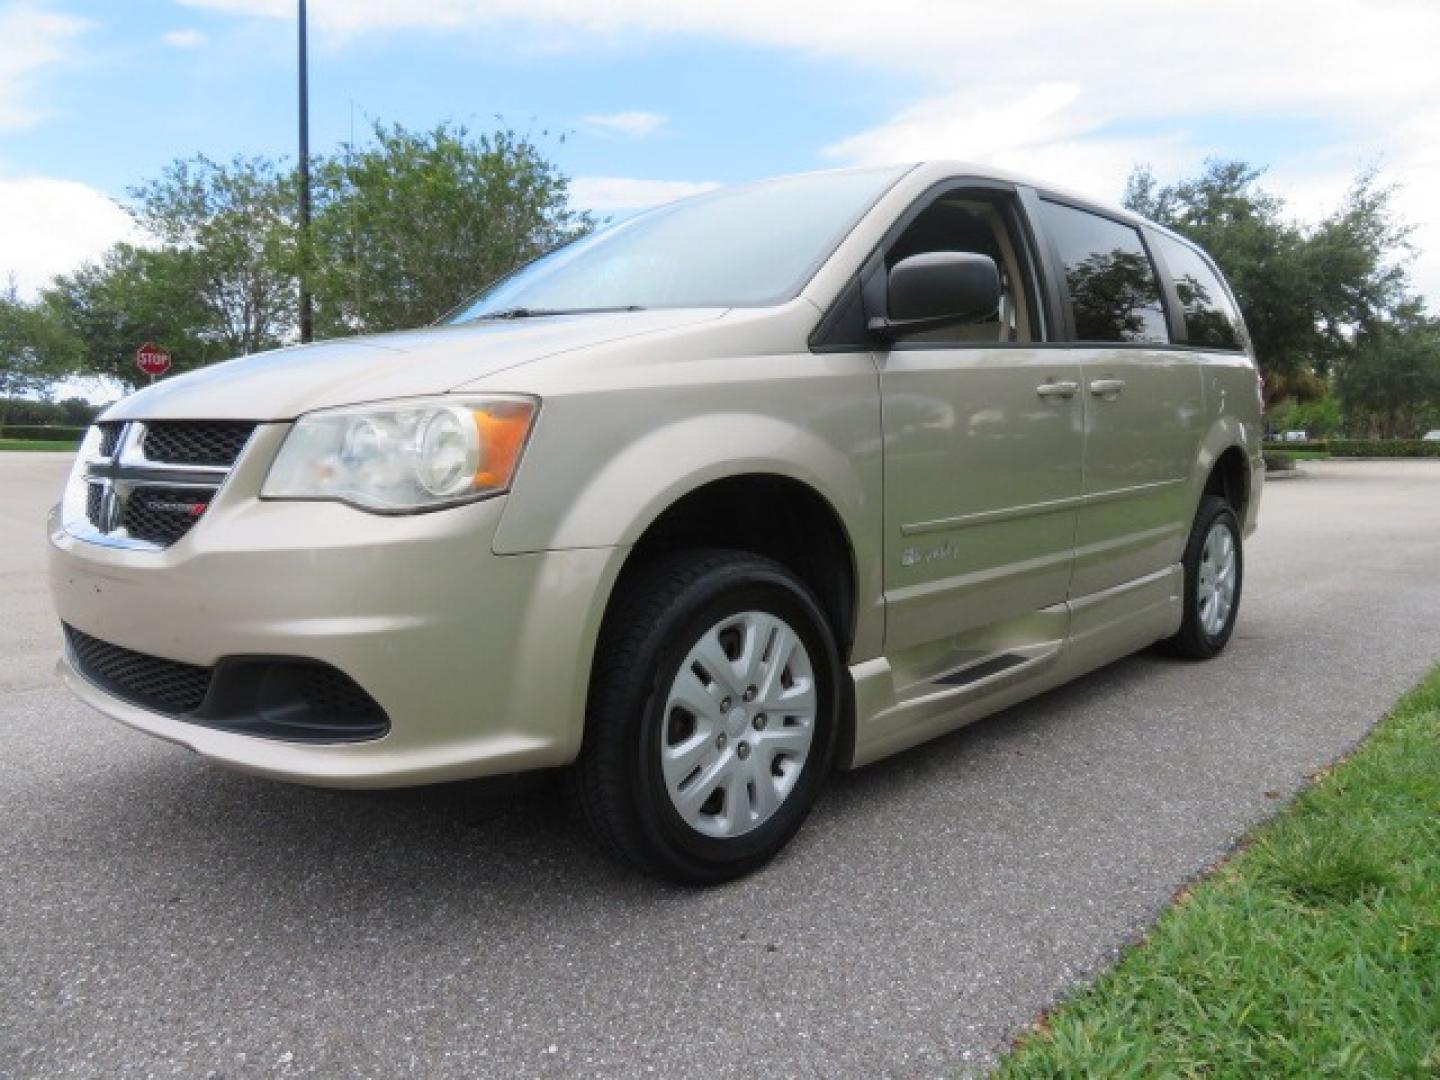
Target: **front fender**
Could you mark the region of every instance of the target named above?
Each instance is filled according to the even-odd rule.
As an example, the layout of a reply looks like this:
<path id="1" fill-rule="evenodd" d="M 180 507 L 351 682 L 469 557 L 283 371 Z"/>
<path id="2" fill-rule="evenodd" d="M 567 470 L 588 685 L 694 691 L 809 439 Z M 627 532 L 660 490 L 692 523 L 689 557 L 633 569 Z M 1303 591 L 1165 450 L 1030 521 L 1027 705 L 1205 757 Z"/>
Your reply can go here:
<path id="1" fill-rule="evenodd" d="M 713 481 L 744 475 L 775 475 L 806 484 L 831 506 L 846 532 L 856 561 L 856 649 L 878 648 L 883 632 L 880 411 L 874 371 L 866 357 L 804 358 L 808 377 L 775 378 L 775 364 L 765 364 L 764 386 L 741 377 L 731 382 L 547 398 L 493 542 L 497 554 L 634 545 L 663 512 L 687 494 Z M 746 361 L 731 361 L 729 374 L 750 376 Z"/>
<path id="2" fill-rule="evenodd" d="M 671 422 L 643 433 L 587 475 L 582 485 L 554 503 L 552 514 L 521 507 L 507 515 L 496 541 L 503 552 L 560 548 L 627 545 L 635 543 L 654 520 L 684 495 L 712 481 L 749 474 L 777 475 L 802 482 L 819 492 L 845 521 L 865 515 L 865 486 L 850 458 L 814 434 L 778 418 L 750 413 L 729 412 Z M 744 453 L 725 452 L 725 448 L 743 446 Z"/>

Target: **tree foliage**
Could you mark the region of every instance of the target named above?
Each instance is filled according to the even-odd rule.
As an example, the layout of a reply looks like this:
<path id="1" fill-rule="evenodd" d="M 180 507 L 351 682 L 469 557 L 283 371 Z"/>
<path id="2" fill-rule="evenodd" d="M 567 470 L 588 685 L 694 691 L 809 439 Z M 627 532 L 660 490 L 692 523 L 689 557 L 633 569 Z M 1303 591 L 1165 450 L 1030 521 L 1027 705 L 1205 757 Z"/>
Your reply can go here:
<path id="1" fill-rule="evenodd" d="M 1285 401 L 1270 410 L 1269 417 L 1274 431 L 1300 430 L 1306 432 L 1311 439 L 1323 440 L 1341 435 L 1344 430 L 1344 419 L 1341 411 L 1338 397 L 1333 394 L 1323 393 L 1312 399 Z"/>
<path id="2" fill-rule="evenodd" d="M 1335 385 L 1346 416 L 1348 435 L 1376 438 L 1401 438 L 1417 436 L 1440 424 L 1440 320 L 1427 316 L 1418 302 L 1409 302 L 1391 318 L 1364 325 L 1338 369 Z"/>
<path id="3" fill-rule="evenodd" d="M 234 355 L 228 343 L 215 332 L 213 314 L 205 300 L 201 265 L 193 252 L 176 248 L 148 249 L 119 243 L 98 262 L 85 265 L 71 275 L 61 276 L 43 293 L 39 307 L 79 345 L 80 366 L 86 374 L 113 378 L 128 387 L 137 387 L 146 379 L 135 366 L 135 350 L 147 340 L 162 344 L 172 352 L 175 372 L 183 371 Z"/>
<path id="4" fill-rule="evenodd" d="M 60 277 L 41 295 L 40 307 L 80 345 L 81 366 L 88 374 L 106 376 L 133 388 L 145 380 L 134 364 L 137 346 L 152 340 L 171 350 L 176 372 L 279 345 L 291 334 L 295 316 L 295 268 L 294 181 L 290 174 L 267 160 L 238 158 L 222 164 L 201 156 L 172 163 L 154 181 L 131 190 L 130 213 L 150 244 L 119 243 L 98 260 Z"/>
<path id="5" fill-rule="evenodd" d="M 311 259 L 318 334 L 330 335 L 427 325 L 490 281 L 594 226 L 589 217 L 569 210 L 567 180 L 528 138 L 507 130 L 473 136 L 466 128 L 441 125 L 427 132 L 411 132 L 402 127 L 377 125 L 369 145 L 342 148 L 341 153 L 320 162 L 316 170 L 318 208 L 313 228 Z"/>
<path id="6" fill-rule="evenodd" d="M 308 248 L 302 245 L 296 211 L 298 189 L 294 170 L 266 158 L 238 158 L 221 163 L 202 156 L 175 161 L 150 182 L 131 190 L 129 211 L 147 242 L 116 245 L 100 259 L 57 279 L 34 306 L 9 301 L 31 321 L 15 332 L 32 344 L 25 363 L 6 361 L 8 383 L 25 393 L 22 372 L 34 370 L 38 385 L 77 365 L 89 374 L 107 376 L 133 388 L 144 380 L 133 364 L 135 349 L 146 340 L 161 343 L 173 353 L 176 372 L 296 340 L 299 274 L 307 265 L 316 300 L 318 337 L 429 324 L 478 288 L 549 249 L 592 228 L 593 221 L 568 209 L 568 181 L 530 139 L 508 131 L 477 135 L 445 124 L 424 132 L 377 125 L 370 143 L 314 160 L 317 210 Z M 34 329 L 43 324 L 58 332 L 41 341 Z M 5 307 L 0 312 L 11 327 L 19 317 Z"/>
<path id="7" fill-rule="evenodd" d="M 43 308 L 24 302 L 19 296 L 15 285 L 12 281 L 0 294 L 0 400 L 46 393 L 54 383 L 77 370 L 82 360 L 79 342 Z M 14 416 L 6 404 L 0 403 L 0 423 Z"/>
<path id="8" fill-rule="evenodd" d="M 183 286 L 195 302 L 184 305 L 204 319 L 192 326 L 193 336 L 215 344 L 231 355 L 242 355 L 274 347 L 289 334 L 296 318 L 296 191 L 294 174 L 263 158 L 236 158 L 225 165 L 199 156 L 172 163 L 152 182 L 131 190 L 133 218 L 143 231 L 160 242 L 160 252 L 173 257 L 174 282 Z"/>

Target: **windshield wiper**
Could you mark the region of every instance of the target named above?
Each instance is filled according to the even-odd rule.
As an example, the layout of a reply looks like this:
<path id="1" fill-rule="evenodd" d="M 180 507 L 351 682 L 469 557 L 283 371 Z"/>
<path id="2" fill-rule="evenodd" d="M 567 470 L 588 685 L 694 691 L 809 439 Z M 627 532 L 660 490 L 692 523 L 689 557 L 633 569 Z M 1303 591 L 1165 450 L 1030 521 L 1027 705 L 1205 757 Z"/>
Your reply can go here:
<path id="1" fill-rule="evenodd" d="M 477 316 L 474 321 L 509 320 L 561 315 L 593 313 L 633 312 L 645 310 L 639 305 L 624 306 L 562 309 L 553 309 L 514 307 L 502 309 Z"/>

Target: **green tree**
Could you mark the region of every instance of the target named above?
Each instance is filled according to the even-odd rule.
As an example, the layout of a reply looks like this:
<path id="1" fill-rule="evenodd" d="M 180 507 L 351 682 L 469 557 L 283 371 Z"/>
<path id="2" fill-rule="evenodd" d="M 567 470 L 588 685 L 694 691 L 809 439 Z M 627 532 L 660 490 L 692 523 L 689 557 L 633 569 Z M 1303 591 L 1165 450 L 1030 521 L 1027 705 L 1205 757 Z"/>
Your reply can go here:
<path id="1" fill-rule="evenodd" d="M 376 124 L 370 144 L 344 147 L 339 154 L 320 161 L 315 169 L 317 202 L 310 258 L 318 334 L 323 336 L 411 327 L 430 323 L 482 286 L 553 247 L 590 230 L 592 219 L 568 209 L 568 181 L 532 141 L 511 131 L 474 135 L 462 126 L 441 125 L 425 133 Z"/>
<path id="2" fill-rule="evenodd" d="M 1208 161 L 1199 176 L 1161 186 L 1147 166 L 1138 167 L 1128 179 L 1124 201 L 1129 208 L 1198 242 L 1216 259 L 1237 295 L 1271 398 L 1313 394 L 1313 375 L 1324 378 L 1348 352 L 1361 329 L 1385 318 L 1407 300 L 1407 229 L 1397 220 L 1393 188 L 1382 184 L 1373 169 L 1359 174 L 1336 211 L 1308 227 L 1289 218 L 1283 200 L 1259 187 L 1262 170 L 1237 161 Z"/>
<path id="3" fill-rule="evenodd" d="M 51 319 L 78 348 L 78 366 L 88 374 L 112 378 L 133 389 L 146 380 L 136 368 L 134 358 L 137 347 L 148 340 L 159 343 L 171 350 L 177 372 L 229 357 L 231 345 L 215 333 L 210 309 L 204 299 L 200 265 L 191 252 L 175 249 L 152 250 L 119 243 L 98 262 L 86 265 L 70 275 L 60 276 L 42 295 L 41 303 Z"/>
<path id="4" fill-rule="evenodd" d="M 189 335 L 215 345 L 227 355 L 242 355 L 275 347 L 291 334 L 296 318 L 296 189 L 293 174 L 267 158 L 237 158 L 224 164 L 199 156 L 170 164 L 155 181 L 133 189 L 131 213 L 140 229 L 160 243 L 160 252 L 173 258 L 161 277 L 191 293 L 184 305 Z"/>
<path id="5" fill-rule="evenodd" d="M 1327 393 L 1313 400 L 1297 403 L 1292 411 L 1290 420 L 1286 427 L 1297 428 L 1307 431 L 1313 438 L 1330 438 L 1340 435 L 1343 430 L 1344 421 L 1339 399 L 1332 393 Z"/>
<path id="6" fill-rule="evenodd" d="M 15 283 L 11 281 L 0 293 L 0 424 L 5 423 L 10 411 L 8 399 L 48 394 L 55 383 L 77 370 L 81 360 L 79 342 L 42 306 L 25 302 L 19 296 Z"/>
<path id="7" fill-rule="evenodd" d="M 134 366 L 135 349 L 148 340 L 169 348 L 177 371 L 277 346 L 293 333 L 296 297 L 295 277 L 296 255 L 293 178 L 270 160 L 237 158 L 226 165 L 201 157 L 173 162 L 153 181 L 132 190 L 130 213 L 151 242 L 143 246 L 119 243 L 98 260 L 56 280 L 42 295 L 43 306 L 81 347 L 82 366 L 87 373 L 111 377 L 133 388 L 145 380 Z"/>
<path id="8" fill-rule="evenodd" d="M 419 134 L 398 126 L 377 126 L 371 143 L 316 161 L 317 207 L 310 250 L 303 251 L 295 214 L 297 188 L 294 172 L 267 158 L 239 158 L 223 164 L 202 156 L 172 162 L 155 180 L 132 190 L 129 210 L 147 241 L 114 246 L 104 257 L 54 281 L 37 309 L 63 334 L 43 350 L 47 363 L 61 359 L 63 341 L 86 373 L 111 377 L 133 387 L 144 381 L 132 362 L 136 347 L 150 339 L 171 349 L 177 371 L 281 345 L 295 338 L 299 272 L 307 263 L 317 301 L 317 328 L 322 336 L 415 326 L 432 321 L 485 283 L 594 226 L 589 217 L 568 210 L 567 180 L 530 139 L 505 130 L 477 136 L 448 124 Z"/>
<path id="9" fill-rule="evenodd" d="M 1337 368 L 1336 387 L 1344 409 L 1349 434 L 1381 438 L 1419 437 L 1440 413 L 1440 320 L 1427 316 L 1418 301 L 1411 301 L 1396 312 L 1393 318 L 1371 322 L 1361 330 Z"/>

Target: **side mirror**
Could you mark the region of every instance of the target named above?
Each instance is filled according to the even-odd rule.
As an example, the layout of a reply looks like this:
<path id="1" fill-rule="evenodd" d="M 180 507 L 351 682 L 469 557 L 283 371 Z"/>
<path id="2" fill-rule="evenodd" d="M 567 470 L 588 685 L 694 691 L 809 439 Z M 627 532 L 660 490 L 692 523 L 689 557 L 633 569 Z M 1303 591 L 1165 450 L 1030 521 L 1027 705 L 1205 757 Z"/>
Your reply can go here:
<path id="1" fill-rule="evenodd" d="M 934 329 L 980 316 L 994 310 L 1000 302 L 1000 282 L 998 268 L 991 257 L 975 253 L 940 251 L 913 255 L 898 262 L 889 272 L 887 286 L 887 312 L 885 316 L 872 316 L 868 324 L 871 331 L 887 339 L 906 331 Z"/>

